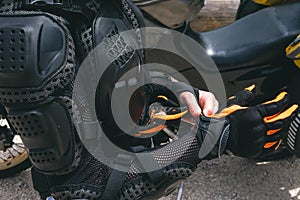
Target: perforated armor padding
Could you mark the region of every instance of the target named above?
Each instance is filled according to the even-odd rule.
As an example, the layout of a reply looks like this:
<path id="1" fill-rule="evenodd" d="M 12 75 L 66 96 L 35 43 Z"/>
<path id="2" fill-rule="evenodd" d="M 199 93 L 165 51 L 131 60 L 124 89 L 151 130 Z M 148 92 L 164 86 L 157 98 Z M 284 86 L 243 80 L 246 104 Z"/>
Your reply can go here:
<path id="1" fill-rule="evenodd" d="M 45 99 L 57 89 L 63 88 L 73 80 L 74 76 L 74 59 L 75 53 L 73 40 L 65 24 L 66 23 L 62 18 L 43 13 L 17 11 L 12 14 L 3 13 L 0 18 L 0 100 L 3 104 L 19 102 L 27 103 L 41 101 Z"/>
<path id="2" fill-rule="evenodd" d="M 71 35 L 66 25 L 67 23 L 63 18 L 44 12 L 14 10 L 17 2 L 13 2 L 10 10 L 1 8 L 0 16 L 0 101 L 5 107 L 7 114 L 7 118 L 15 132 L 20 135 L 29 153 L 30 159 L 35 168 L 40 171 L 47 174 L 63 174 L 68 173 L 76 168 L 80 160 L 81 152 L 81 145 L 78 143 L 72 121 L 73 117 L 72 105 L 69 96 L 72 90 L 72 84 L 75 74 L 75 46 Z"/>

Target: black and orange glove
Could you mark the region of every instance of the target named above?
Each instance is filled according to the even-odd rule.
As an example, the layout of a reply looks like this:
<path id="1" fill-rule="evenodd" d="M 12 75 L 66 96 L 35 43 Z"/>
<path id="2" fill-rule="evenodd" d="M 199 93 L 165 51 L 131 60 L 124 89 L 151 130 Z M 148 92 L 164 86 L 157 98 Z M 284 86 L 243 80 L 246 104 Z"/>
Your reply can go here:
<path id="1" fill-rule="evenodd" d="M 254 99 L 255 86 L 253 85 L 238 93 L 234 96 L 228 99 L 227 107 L 216 114 L 209 117 L 203 115 L 199 117 L 198 127 L 194 127 L 198 140 L 200 144 L 206 146 L 203 155 L 200 154 L 201 159 L 209 159 L 218 157 L 227 149 L 238 156 L 250 158 L 256 157 L 267 151 L 268 152 L 276 150 L 280 144 L 284 136 L 282 129 L 288 125 L 295 115 L 298 105 L 294 105 L 288 108 L 288 94 L 285 92 L 280 93 L 276 98 L 270 101 L 254 106 L 246 107 L 247 104 Z M 157 102 L 150 105 L 149 114 L 150 118 L 148 126 L 145 126 L 145 130 L 141 130 L 136 136 L 141 137 L 157 133 L 157 131 L 163 130 L 167 128 L 169 124 L 179 119 L 183 120 L 188 111 L 188 107 L 175 107 L 178 105 L 163 95 L 156 96 Z"/>
<path id="2" fill-rule="evenodd" d="M 227 141 L 219 141 L 219 144 L 226 144 L 226 149 L 228 149 L 237 156 L 252 158 L 260 155 L 265 151 L 273 151 L 277 149 L 281 142 L 284 136 L 282 129 L 288 125 L 295 115 L 298 105 L 294 105 L 288 108 L 288 94 L 285 92 L 280 93 L 275 99 L 255 106 L 246 107 L 238 104 L 241 102 L 243 104 L 247 104 L 247 101 L 253 99 L 252 89 L 255 89 L 250 87 L 245 90 L 234 97 L 230 100 L 231 104 L 220 112 L 212 116 L 211 119 L 213 121 L 225 119 L 225 125 L 227 132 L 222 133 L 220 138 L 228 138 Z M 207 121 L 207 119 L 201 120 L 204 117 L 200 117 L 200 128 L 202 121 Z M 227 137 L 223 135 L 227 133 Z M 220 146 L 219 150 L 218 154 L 220 154 Z M 225 150 L 224 146 L 222 149 Z"/>
<path id="3" fill-rule="evenodd" d="M 228 109 L 229 112 L 236 110 L 227 117 L 230 123 L 230 134 L 228 142 L 228 149 L 232 151 L 236 155 L 244 157 L 254 157 L 258 156 L 266 150 L 271 151 L 276 150 L 280 144 L 284 135 L 282 129 L 288 125 L 293 117 L 293 114 L 299 106 L 294 105 L 286 109 L 288 102 L 288 96 L 286 92 L 282 92 L 273 100 L 256 106 L 248 107 L 234 106 Z"/>

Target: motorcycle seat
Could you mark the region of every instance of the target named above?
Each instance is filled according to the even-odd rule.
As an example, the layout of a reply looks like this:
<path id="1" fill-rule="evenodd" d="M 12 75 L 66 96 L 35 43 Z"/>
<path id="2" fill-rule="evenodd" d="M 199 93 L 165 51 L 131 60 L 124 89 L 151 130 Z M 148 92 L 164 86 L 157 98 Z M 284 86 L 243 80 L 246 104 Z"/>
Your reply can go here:
<path id="1" fill-rule="evenodd" d="M 298 0 L 297 2 L 270 7 L 264 9 L 244 17 L 225 27 L 211 31 L 202 33 L 198 33 L 191 30 L 186 33 L 191 36 L 203 45 L 209 55 L 211 55 L 216 64 L 223 69 L 261 65 L 270 63 L 270 60 L 277 61 L 280 59 L 286 59 L 285 50 L 289 43 L 293 41 L 300 32 L 300 3 Z"/>

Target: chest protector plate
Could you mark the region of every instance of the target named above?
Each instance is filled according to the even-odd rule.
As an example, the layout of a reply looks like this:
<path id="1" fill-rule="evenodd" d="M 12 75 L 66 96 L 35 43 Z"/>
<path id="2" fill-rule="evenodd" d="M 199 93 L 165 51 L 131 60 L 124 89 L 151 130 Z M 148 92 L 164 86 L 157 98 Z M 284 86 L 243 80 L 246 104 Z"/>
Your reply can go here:
<path id="1" fill-rule="evenodd" d="M 70 172 L 79 164 L 82 148 L 73 124 L 74 116 L 72 105 L 72 97 L 73 83 L 80 64 L 89 52 L 106 38 L 127 30 L 135 29 L 141 26 L 142 20 L 137 18 L 127 1 L 120 2 L 114 1 L 75 1 L 70 5 L 64 1 L 60 3 L 55 3 L 48 1 L 3 1 L 0 11 L 0 101 L 6 111 L 5 115 L 14 131 L 21 136 L 24 143 L 29 152 L 30 158 L 35 168 L 45 174 L 64 174 Z M 131 60 L 142 61 L 138 54 L 128 57 L 121 57 L 112 64 L 115 73 Z M 103 87 L 102 96 L 109 96 L 111 87 Z M 112 77 L 110 83 L 114 85 L 113 78 L 116 74 L 108 74 Z"/>

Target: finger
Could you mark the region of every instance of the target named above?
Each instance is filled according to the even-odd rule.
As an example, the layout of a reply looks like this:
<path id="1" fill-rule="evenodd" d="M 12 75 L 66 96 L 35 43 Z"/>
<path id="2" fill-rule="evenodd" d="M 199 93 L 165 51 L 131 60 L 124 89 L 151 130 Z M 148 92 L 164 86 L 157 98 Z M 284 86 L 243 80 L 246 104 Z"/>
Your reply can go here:
<path id="1" fill-rule="evenodd" d="M 266 143 L 268 143 L 277 142 L 283 138 L 286 133 L 286 131 L 279 131 L 271 135 L 268 135 L 266 138 Z"/>
<path id="2" fill-rule="evenodd" d="M 276 130 L 282 129 L 285 125 L 289 123 L 289 120 L 287 119 L 285 120 L 281 120 L 274 122 L 265 124 L 267 128 L 268 132 L 271 132 L 267 135 L 272 135 L 272 132 L 277 132 Z"/>
<path id="3" fill-rule="evenodd" d="M 294 105 L 292 106 L 279 114 L 269 117 L 265 117 L 263 122 L 270 123 L 282 120 L 289 121 L 290 121 L 293 115 L 298 108 L 298 105 Z"/>
<path id="4" fill-rule="evenodd" d="M 276 151 L 280 146 L 282 142 L 282 140 L 278 140 L 280 141 L 266 143 L 264 146 L 264 148 L 269 150 L 272 151 Z"/>
<path id="5" fill-rule="evenodd" d="M 224 109 L 220 112 L 211 116 L 214 118 L 220 119 L 225 117 L 239 110 L 244 110 L 249 108 L 247 107 L 242 107 L 238 105 L 233 105 Z"/>
<path id="6" fill-rule="evenodd" d="M 267 130 L 267 135 L 272 135 L 276 133 L 282 129 L 288 126 L 294 118 L 296 114 L 296 112 L 294 112 L 291 116 L 284 119 L 278 120 L 273 122 L 265 123 L 266 126 L 268 131 Z"/>
<path id="7" fill-rule="evenodd" d="M 184 92 L 180 94 L 180 98 L 183 103 L 184 104 L 188 106 L 190 112 L 193 117 L 198 117 L 200 116 L 202 111 L 198 103 L 198 102 L 193 94 L 189 92 Z"/>
<path id="8" fill-rule="evenodd" d="M 213 94 L 209 92 L 204 91 L 200 91 L 199 94 L 199 102 L 200 106 L 203 110 L 203 114 L 208 117 L 212 116 L 219 108 L 219 102 L 218 102 Z"/>
<path id="9" fill-rule="evenodd" d="M 242 91 L 238 92 L 235 96 L 230 97 L 227 102 L 227 106 L 231 106 L 231 105 L 235 104 L 243 106 L 246 105 L 253 100 L 256 87 L 254 84 L 246 88 Z"/>
<path id="10" fill-rule="evenodd" d="M 294 112 L 295 113 L 291 113 L 293 114 L 289 116 L 291 117 L 289 117 L 272 122 L 268 123 L 266 123 L 267 129 L 268 129 L 267 134 L 269 136 L 271 136 L 277 133 L 290 124 L 296 113 Z M 278 114 L 277 118 L 280 117 Z"/>
<path id="11" fill-rule="evenodd" d="M 262 114 L 263 117 L 269 117 L 273 117 L 282 111 L 288 104 L 288 95 L 286 92 L 282 92 L 274 99 L 270 101 L 264 103 L 257 106 L 258 111 Z M 269 118 L 265 119 L 267 120 Z"/>

